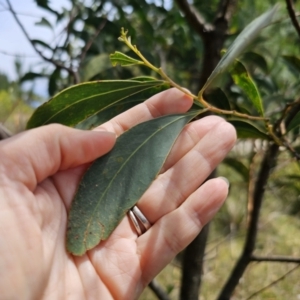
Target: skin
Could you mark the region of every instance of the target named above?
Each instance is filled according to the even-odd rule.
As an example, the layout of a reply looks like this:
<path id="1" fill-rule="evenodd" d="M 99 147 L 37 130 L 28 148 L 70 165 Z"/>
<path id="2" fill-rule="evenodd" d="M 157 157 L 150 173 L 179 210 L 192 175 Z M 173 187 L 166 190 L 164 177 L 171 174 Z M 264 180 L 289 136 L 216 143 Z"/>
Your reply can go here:
<path id="1" fill-rule="evenodd" d="M 66 252 L 65 239 L 67 216 L 76 188 L 83 173 L 92 161 L 108 152 L 114 145 L 116 137 L 136 124 L 165 114 L 186 112 L 191 106 L 192 100 L 177 90 L 172 89 L 154 96 L 145 102 L 118 116 L 93 131 L 81 131 L 54 124 L 27 131 L 0 142 L 0 264 L 0 299 L 110 299 L 137 299 L 147 284 L 183 249 L 195 238 L 205 224 L 211 219 L 221 206 L 227 195 L 228 187 L 226 181 L 221 178 L 212 179 L 204 183 L 205 179 L 222 160 L 234 145 L 236 138 L 235 129 L 221 118 L 214 116 L 207 117 L 188 124 L 181 133 L 165 163 L 161 173 L 138 202 L 138 206 L 152 224 L 151 228 L 139 237 L 126 216 L 107 240 L 80 257 L 75 257 Z"/>

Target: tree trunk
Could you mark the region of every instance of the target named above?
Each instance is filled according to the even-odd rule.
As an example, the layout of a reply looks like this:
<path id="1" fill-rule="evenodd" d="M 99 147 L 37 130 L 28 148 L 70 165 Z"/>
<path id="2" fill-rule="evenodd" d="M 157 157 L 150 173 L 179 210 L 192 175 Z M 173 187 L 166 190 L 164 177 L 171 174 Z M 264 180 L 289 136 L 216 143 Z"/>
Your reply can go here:
<path id="1" fill-rule="evenodd" d="M 203 262 L 205 247 L 209 231 L 209 224 L 207 224 L 202 230 L 192 243 L 188 246 L 184 252 L 182 264 L 182 273 L 180 297 L 181 300 L 194 300 L 198 299 L 199 291 L 201 284 L 201 274 L 203 267 Z"/>
<path id="2" fill-rule="evenodd" d="M 201 280 L 203 269 L 203 262 L 206 244 L 209 232 L 209 224 L 207 224 L 193 242 L 185 249 L 182 264 L 182 273 L 180 297 L 181 300 L 197 300 L 199 296 L 201 284 Z M 218 63 L 221 57 L 220 53 L 226 39 L 227 25 L 222 22 L 217 20 L 215 30 L 203 34 L 204 55 L 199 85 L 199 91 Z M 214 171 L 209 178 L 213 178 L 217 175 Z"/>

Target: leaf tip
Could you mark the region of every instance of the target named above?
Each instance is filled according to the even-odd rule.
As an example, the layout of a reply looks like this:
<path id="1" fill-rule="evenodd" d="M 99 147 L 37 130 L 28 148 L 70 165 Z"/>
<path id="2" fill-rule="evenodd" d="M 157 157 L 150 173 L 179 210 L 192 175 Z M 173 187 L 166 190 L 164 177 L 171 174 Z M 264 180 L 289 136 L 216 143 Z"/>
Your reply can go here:
<path id="1" fill-rule="evenodd" d="M 117 51 L 112 54 L 110 54 L 110 60 L 113 66 L 115 66 L 119 64 L 121 66 L 128 66 L 140 64 L 144 64 L 142 61 L 138 60 L 135 59 L 121 52 Z"/>

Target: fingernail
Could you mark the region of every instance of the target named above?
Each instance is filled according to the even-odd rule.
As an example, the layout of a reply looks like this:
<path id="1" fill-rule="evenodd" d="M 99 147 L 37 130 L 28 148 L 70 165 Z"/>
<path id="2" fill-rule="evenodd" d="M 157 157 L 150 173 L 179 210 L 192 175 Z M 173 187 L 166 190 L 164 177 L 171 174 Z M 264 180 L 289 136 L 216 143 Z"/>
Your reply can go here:
<path id="1" fill-rule="evenodd" d="M 188 93 L 191 94 L 191 91 L 190 90 L 186 88 L 181 88 L 184 90 Z"/>
<path id="2" fill-rule="evenodd" d="M 101 127 L 96 127 L 92 129 L 94 130 L 92 131 L 103 131 L 107 132 L 107 130 L 105 128 Z"/>
<path id="3" fill-rule="evenodd" d="M 115 132 L 105 131 L 107 130 L 101 129 L 99 130 L 93 130 L 93 132 L 96 132 L 102 135 L 106 135 L 109 136 L 109 135 L 114 137 L 117 138 L 117 136 Z"/>
<path id="4" fill-rule="evenodd" d="M 186 88 L 183 88 L 183 90 L 184 90 L 188 93 L 184 95 L 186 96 L 190 99 L 192 99 L 192 95 L 191 97 L 192 93 L 192 92 Z"/>
<path id="5" fill-rule="evenodd" d="M 226 177 L 220 176 L 219 178 L 225 181 L 228 187 L 230 186 L 230 182 L 229 181 Z"/>

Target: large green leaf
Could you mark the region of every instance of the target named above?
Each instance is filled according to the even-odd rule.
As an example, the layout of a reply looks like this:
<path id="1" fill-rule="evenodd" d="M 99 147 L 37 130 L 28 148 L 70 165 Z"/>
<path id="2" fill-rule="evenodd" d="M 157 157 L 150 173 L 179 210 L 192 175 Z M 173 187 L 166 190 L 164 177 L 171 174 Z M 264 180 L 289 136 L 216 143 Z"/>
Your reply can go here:
<path id="1" fill-rule="evenodd" d="M 146 89 L 123 100 L 112 104 L 103 109 L 101 109 L 91 116 L 79 123 L 74 127 L 85 130 L 90 129 L 98 126 L 114 117 L 119 114 L 123 112 L 144 101 L 154 95 L 160 92 L 169 88 L 170 87 L 166 84 L 157 86 Z M 148 81 L 153 81 L 153 78 L 149 77 L 138 77 L 133 79 L 143 82 Z"/>
<path id="2" fill-rule="evenodd" d="M 51 123 L 59 123 L 70 126 L 74 126 L 89 117 L 117 103 L 121 103 L 134 96 L 147 90 L 152 89 L 153 92 L 158 91 L 163 87 L 168 86 L 164 81 L 154 80 L 143 81 L 137 80 L 107 80 L 103 81 L 90 82 L 79 84 L 66 89 L 59 93 L 50 100 L 38 108 L 34 113 L 28 122 L 27 128 L 32 128 Z"/>
<path id="3" fill-rule="evenodd" d="M 235 128 L 236 129 L 238 138 L 242 138 L 241 139 L 245 138 L 264 139 L 269 139 L 269 137 L 266 132 L 256 126 L 249 121 L 241 120 L 228 120 Z"/>
<path id="4" fill-rule="evenodd" d="M 105 53 L 103 53 L 93 57 L 85 63 L 82 73 L 82 81 L 86 81 L 90 80 L 95 76 L 100 73 L 112 67 L 109 59 L 109 55 Z"/>
<path id="5" fill-rule="evenodd" d="M 120 222 L 130 208 L 136 204 L 136 203 L 158 174 L 171 148 L 182 129 L 189 121 L 202 111 L 192 111 L 185 114 L 169 115 L 154 119 L 140 124 L 127 131 L 118 138 L 115 146 L 111 152 L 95 161 L 85 174 L 82 179 L 72 204 L 69 216 L 67 235 L 67 250 L 76 255 L 82 255 L 88 250 L 94 247 L 102 240 L 106 239 Z"/>
<path id="6" fill-rule="evenodd" d="M 251 51 L 244 53 L 241 60 L 249 65 L 253 65 L 259 67 L 264 73 L 268 73 L 268 65 L 266 60 L 265 57 L 264 57 L 258 53 Z"/>
<path id="7" fill-rule="evenodd" d="M 250 75 L 243 64 L 240 61 L 236 60 L 230 72 L 235 84 L 241 88 L 252 103 L 259 114 L 262 116 L 264 115 L 264 111 L 261 98 L 258 90 L 255 84 Z"/>
<path id="8" fill-rule="evenodd" d="M 228 99 L 226 95 L 222 89 L 220 88 L 216 88 L 209 91 L 209 92 L 205 94 L 206 101 L 212 105 L 218 108 L 225 110 L 231 110 L 231 107 Z"/>
<path id="9" fill-rule="evenodd" d="M 158 86 L 149 88 L 131 96 L 128 98 L 113 104 L 97 112 L 93 115 L 84 120 L 76 125 L 75 128 L 86 130 L 90 130 L 98 126 L 111 119 L 117 115 L 143 102 L 154 95 L 169 88 L 169 85 L 165 84 Z M 132 80 L 137 80 L 143 82 L 156 80 L 152 77 L 136 77 Z"/>
<path id="10" fill-rule="evenodd" d="M 119 103 L 114 104 L 89 117 L 76 125 L 75 128 L 86 130 L 90 130 L 98 126 L 111 119 L 117 115 L 131 108 L 147 99 L 148 97 L 143 98 L 145 97 L 138 98 L 140 97 L 135 97 L 132 99 L 127 99 Z M 149 90 L 150 93 L 153 90 Z"/>
<path id="11" fill-rule="evenodd" d="M 259 34 L 261 30 L 271 24 L 273 18 L 278 6 L 276 5 L 271 9 L 260 16 L 254 20 L 247 26 L 244 29 L 233 42 L 214 70 L 207 80 L 200 92 L 201 95 L 207 87 L 211 85 L 213 81 L 231 65 L 234 61 L 249 45 Z"/>

